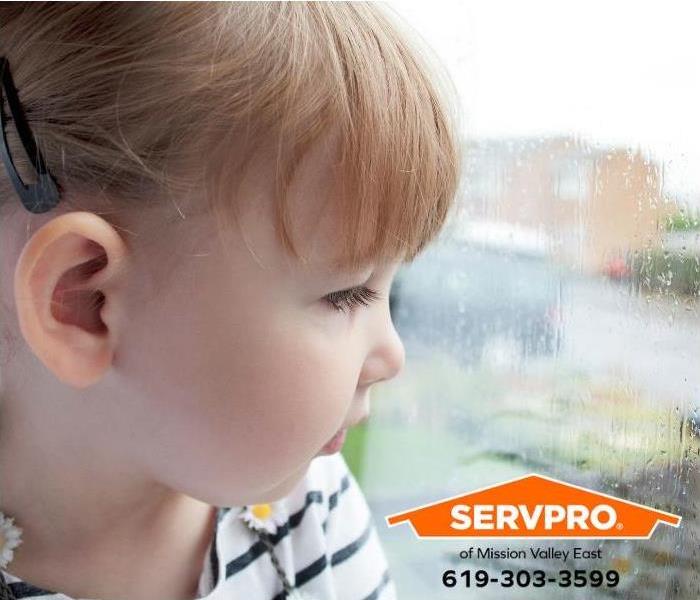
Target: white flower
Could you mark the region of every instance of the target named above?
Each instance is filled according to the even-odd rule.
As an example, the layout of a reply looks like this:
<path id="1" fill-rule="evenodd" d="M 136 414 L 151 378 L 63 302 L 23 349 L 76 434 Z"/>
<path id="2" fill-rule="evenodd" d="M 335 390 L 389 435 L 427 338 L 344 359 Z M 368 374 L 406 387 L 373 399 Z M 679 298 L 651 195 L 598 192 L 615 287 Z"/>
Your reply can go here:
<path id="1" fill-rule="evenodd" d="M 275 534 L 278 528 L 286 523 L 286 516 L 277 503 L 267 503 L 263 504 L 257 504 L 245 506 L 240 513 L 239 516 L 249 527 L 257 531 L 263 530 L 270 534 Z"/>
<path id="2" fill-rule="evenodd" d="M 8 518 L 0 511 L 0 567 L 4 568 L 14 559 L 14 549 L 21 544 L 21 539 L 22 529 L 14 525 L 14 518 Z"/>

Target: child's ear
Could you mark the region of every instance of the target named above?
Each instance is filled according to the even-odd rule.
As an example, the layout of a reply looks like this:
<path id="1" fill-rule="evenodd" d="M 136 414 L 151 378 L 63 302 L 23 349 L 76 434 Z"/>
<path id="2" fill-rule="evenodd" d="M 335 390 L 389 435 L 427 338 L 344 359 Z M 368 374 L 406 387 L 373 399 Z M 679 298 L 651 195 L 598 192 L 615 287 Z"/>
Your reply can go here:
<path id="1" fill-rule="evenodd" d="M 71 212 L 54 218 L 37 230 L 23 248 L 15 270 L 14 289 L 19 325 L 25 340 L 39 359 L 63 382 L 79 388 L 85 388 L 97 382 L 111 365 L 118 332 L 118 315 L 124 304 L 123 293 L 128 251 L 124 242 L 113 226 L 100 217 L 90 212 Z"/>

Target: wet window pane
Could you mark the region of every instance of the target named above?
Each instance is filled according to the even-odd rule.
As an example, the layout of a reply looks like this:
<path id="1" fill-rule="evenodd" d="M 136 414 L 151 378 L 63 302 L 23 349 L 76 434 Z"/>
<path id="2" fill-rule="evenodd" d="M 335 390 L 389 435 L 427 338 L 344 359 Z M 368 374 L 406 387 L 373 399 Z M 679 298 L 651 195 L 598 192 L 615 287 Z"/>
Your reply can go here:
<path id="1" fill-rule="evenodd" d="M 371 420 L 352 434 L 344 451 L 369 499 L 401 599 L 473 597 L 504 598 L 624 597 L 637 599 L 700 598 L 698 518 L 700 397 L 700 136 L 700 48 L 690 6 L 676 3 L 558 3 L 472 2 L 392 5 L 418 29 L 449 69 L 463 104 L 464 175 L 457 213 L 438 242 L 398 274 L 392 293 L 392 316 L 408 353 L 403 374 L 373 391 Z M 681 527 L 659 526 L 649 540 L 540 541 L 418 540 L 409 526 L 387 528 L 383 517 L 533 472 L 683 516 Z M 440 578 L 445 569 L 600 569 L 620 572 L 617 588 L 507 590 L 492 585 L 472 591 L 445 589 Z M 562 563 L 533 559 L 459 561 L 456 552 L 472 545 L 525 548 L 536 545 L 570 549 L 575 545 L 602 550 L 601 560 Z"/>

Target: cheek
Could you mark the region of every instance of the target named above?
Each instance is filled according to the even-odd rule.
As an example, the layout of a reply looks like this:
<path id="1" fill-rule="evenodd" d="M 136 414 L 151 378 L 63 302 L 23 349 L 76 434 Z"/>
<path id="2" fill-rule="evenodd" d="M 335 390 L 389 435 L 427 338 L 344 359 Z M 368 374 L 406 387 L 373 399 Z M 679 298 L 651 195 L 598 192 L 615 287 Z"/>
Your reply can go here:
<path id="1" fill-rule="evenodd" d="M 223 272 L 206 270 L 206 264 L 198 263 L 154 299 L 135 298 L 119 359 L 120 395 L 128 395 L 123 419 L 133 457 L 166 484 L 216 505 L 240 504 L 241 494 L 264 494 L 285 484 L 293 474 L 302 470 L 347 418 L 355 393 L 361 365 L 349 344 L 344 329 L 300 311 L 286 313 L 275 294 L 262 292 L 264 285 L 242 287 L 226 282 Z M 243 279 L 252 283 L 252 273 Z"/>
<path id="2" fill-rule="evenodd" d="M 264 338 L 251 339 L 246 354 L 234 367 L 238 402 L 235 408 L 240 423 L 249 423 L 251 428 L 242 433 L 267 456 L 276 457 L 280 452 L 315 453 L 335 432 L 345 419 L 355 392 L 356 378 L 354 365 L 348 358 L 335 355 L 327 341 L 303 331 L 293 333 L 288 329 L 274 337 L 275 343 L 265 343 Z"/>
<path id="3" fill-rule="evenodd" d="M 216 408 L 201 429 L 206 430 L 218 456 L 227 456 L 228 465 L 247 486 L 284 488 L 292 473 L 308 463 L 345 420 L 355 393 L 356 377 L 352 363 L 333 354 L 326 342 L 301 328 L 275 327 L 273 322 L 268 328 L 247 332 L 245 350 L 231 360 L 225 378 L 212 376 L 210 396 Z"/>
<path id="4" fill-rule="evenodd" d="M 234 503 L 238 493 L 262 493 L 280 486 L 311 459 L 346 419 L 356 390 L 359 368 L 349 351 L 338 352 L 338 339 L 322 330 L 304 323 L 299 316 L 274 319 L 243 311 L 193 313 L 167 299 L 147 320 L 134 326 L 132 339 L 142 353 L 132 352 L 129 368 L 138 388 L 133 389 L 134 396 L 143 398 L 134 412 L 139 415 L 141 435 L 146 441 L 149 466 L 175 487 L 198 498 L 221 505 Z"/>

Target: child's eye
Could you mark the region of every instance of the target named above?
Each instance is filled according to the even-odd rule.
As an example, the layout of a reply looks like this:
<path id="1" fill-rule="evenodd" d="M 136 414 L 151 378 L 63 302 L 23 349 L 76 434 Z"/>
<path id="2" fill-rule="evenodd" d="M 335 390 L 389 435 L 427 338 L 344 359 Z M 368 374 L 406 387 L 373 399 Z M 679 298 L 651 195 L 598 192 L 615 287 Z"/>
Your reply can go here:
<path id="1" fill-rule="evenodd" d="M 333 292 L 323 298 L 335 309 L 340 312 L 350 311 L 354 308 L 360 305 L 366 306 L 371 302 L 380 299 L 381 295 L 376 291 L 365 286 L 360 286 L 344 290 Z"/>

